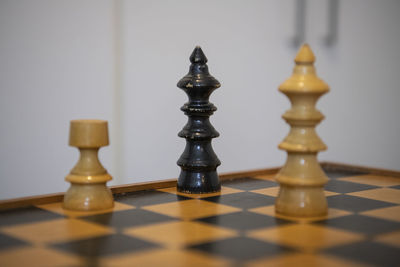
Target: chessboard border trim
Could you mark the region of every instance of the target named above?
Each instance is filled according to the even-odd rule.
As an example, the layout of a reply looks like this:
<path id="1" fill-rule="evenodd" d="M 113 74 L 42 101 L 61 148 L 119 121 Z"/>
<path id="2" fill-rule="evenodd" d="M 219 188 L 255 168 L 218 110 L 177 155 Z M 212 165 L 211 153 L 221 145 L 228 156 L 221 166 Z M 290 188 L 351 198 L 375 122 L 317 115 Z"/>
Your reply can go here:
<path id="1" fill-rule="evenodd" d="M 47 194 L 43 195 L 23 197 L 4 200 L 0 200 L 0 210 L 6 210 L 30 206 L 35 205 L 40 205 L 54 203 L 63 201 L 64 193 L 60 191 L 60 193 Z M 177 178 L 172 178 L 174 179 L 160 180 L 151 182 L 147 182 L 127 184 L 120 185 L 110 186 L 110 188 L 113 194 L 118 194 L 145 190 L 167 188 L 176 186 L 177 182 Z M 270 174 L 274 174 L 278 172 L 281 167 L 272 167 L 274 168 L 261 169 L 248 171 L 225 173 L 219 175 L 220 181 L 238 178 L 246 176 L 266 175 Z"/>
<path id="2" fill-rule="evenodd" d="M 53 193 L 55 194 L 50 194 L 17 198 L 4 200 L 0 200 L 0 210 L 5 210 L 35 205 L 40 205 L 61 202 L 63 199 L 64 193 Z M 137 183 L 112 186 L 110 188 L 113 194 L 119 194 L 123 193 L 154 189 L 158 189 L 176 186 L 177 180 L 176 178 L 172 179 L 149 182 Z M 400 171 L 390 170 L 345 164 L 333 162 L 320 162 L 320 165 L 324 168 L 330 170 L 352 171 L 365 172 L 371 174 L 396 177 L 400 177 Z M 221 181 L 244 177 L 245 176 L 250 176 L 274 174 L 278 172 L 281 167 L 274 167 L 270 168 L 247 171 L 226 173 L 224 173 L 219 176 Z"/>
<path id="3" fill-rule="evenodd" d="M 364 172 L 375 175 L 398 177 L 400 178 L 400 171 L 391 170 L 378 168 L 369 167 L 357 165 L 332 162 L 328 161 L 330 162 L 320 162 L 321 167 L 322 167 L 327 170 L 336 171 L 347 171 L 360 172 Z"/>

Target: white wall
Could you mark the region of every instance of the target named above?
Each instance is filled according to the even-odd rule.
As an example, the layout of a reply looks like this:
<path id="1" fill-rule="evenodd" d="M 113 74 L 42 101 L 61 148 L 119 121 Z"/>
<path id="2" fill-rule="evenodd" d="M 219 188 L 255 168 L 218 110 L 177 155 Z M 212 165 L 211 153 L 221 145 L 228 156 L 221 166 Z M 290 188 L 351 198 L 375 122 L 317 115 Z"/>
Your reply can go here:
<path id="1" fill-rule="evenodd" d="M 0 5 L 0 119 L 1 126 L 0 151 L 0 199 L 6 198 L 63 191 L 68 187 L 63 178 L 76 162 L 79 155 L 77 149 L 68 147 L 69 120 L 79 118 L 102 118 L 110 120 L 112 116 L 112 107 L 110 99 L 113 95 L 113 52 L 111 3 L 107 1 L 43 1 L 25 1 L 1 0 Z M 107 150 L 104 161 L 109 166 L 111 154 Z"/>
<path id="2" fill-rule="evenodd" d="M 315 44 L 315 52 L 317 56 L 317 64 L 320 74 L 332 88 L 331 92 L 322 98 L 319 104 L 320 108 L 327 117 L 318 128 L 320 135 L 328 145 L 329 149 L 326 153 L 321 153 L 320 159 L 389 169 L 400 170 L 400 122 L 398 117 L 400 113 L 400 49 L 400 1 L 393 0 L 377 1 L 372 0 L 366 1 L 361 0 L 340 1 L 339 23 L 338 30 L 339 34 L 337 44 L 331 47 L 321 46 L 321 40 L 326 31 L 323 24 L 313 23 L 324 18 L 318 18 L 318 11 L 323 10 L 318 0 L 309 1 L 321 9 L 310 10 L 310 14 L 315 20 L 310 19 L 309 30 L 315 34 L 309 36 L 310 43 Z"/>
<path id="3" fill-rule="evenodd" d="M 346 126 L 352 126 L 351 121 L 358 122 L 352 128 L 348 138 L 343 141 L 354 144 L 345 160 L 396 169 L 400 170 L 400 122 L 399 118 L 400 112 L 399 104 L 400 98 L 400 19 L 398 15 L 400 11 L 400 2 L 391 0 L 391 4 L 377 6 L 374 10 L 366 10 L 361 17 L 355 20 L 347 35 L 356 34 L 357 38 L 353 44 L 359 45 L 360 49 L 343 49 L 343 65 L 347 67 L 343 76 L 350 81 L 347 85 L 343 83 L 338 85 L 349 90 L 353 88 L 363 88 L 357 93 L 352 93 L 355 98 L 353 103 L 348 100 L 347 110 L 350 114 L 352 105 L 356 106 L 353 117 L 347 117 Z M 361 125 L 364 132 L 357 132 L 357 125 Z M 353 57 L 360 58 L 360 62 L 355 62 L 350 59 Z M 372 28 L 371 32 L 362 29 L 366 26 Z M 363 19 L 368 20 L 371 24 L 362 23 Z M 367 50 L 363 44 L 371 44 Z M 359 70 L 351 74 L 352 70 Z M 354 13 L 358 11 L 353 8 Z M 343 151 L 345 146 L 341 145 Z M 346 92 L 341 94 L 345 96 Z"/>
<path id="4" fill-rule="evenodd" d="M 279 2 L 254 1 L 251 6 L 240 1 L 205 1 L 199 2 L 195 1 L 144 1 L 125 2 L 123 11 L 124 25 L 130 25 L 124 28 L 124 93 L 123 104 L 125 116 L 123 122 L 125 136 L 124 140 L 123 177 L 135 177 L 155 179 L 177 177 L 179 170 L 176 161 L 184 149 L 185 141 L 176 135 L 185 125 L 187 118 L 179 109 L 187 100 L 185 93 L 176 87 L 176 83 L 188 72 L 190 54 L 196 45 L 200 45 L 208 58 L 209 71 L 222 83 L 222 87 L 214 92 L 210 99 L 219 109 L 211 118 L 212 123 L 222 136 L 214 140 L 214 149 L 223 163 L 219 169 L 220 172 L 234 171 L 280 165 L 284 159 L 284 154 L 276 150 L 277 143 L 285 136 L 286 128 L 279 115 L 284 112 L 286 99 L 278 94 L 276 89 L 277 85 L 291 70 L 292 54 L 285 44 L 285 32 L 276 24 L 282 11 Z"/>
<path id="5" fill-rule="evenodd" d="M 280 116 L 290 106 L 286 98 L 276 90 L 278 85 L 290 75 L 296 50 L 288 43 L 294 32 L 293 1 L 123 1 L 4 1 L 0 1 L 0 120 L 1 124 L 0 153 L 0 199 L 64 191 L 69 187 L 63 179 L 76 162 L 78 155 L 76 149 L 67 146 L 69 120 L 79 118 L 97 118 L 110 120 L 111 146 L 101 150 L 100 155 L 103 163 L 114 177 L 113 185 L 177 177 L 180 172 L 176 162 L 183 150 L 185 142 L 176 135 L 186 122 L 186 117 L 179 109 L 186 100 L 185 94 L 175 85 L 188 71 L 190 54 L 196 45 L 201 45 L 209 60 L 210 72 L 222 83 L 222 87 L 213 93 L 211 100 L 219 109 L 210 119 L 221 136 L 213 141 L 214 148 L 222 163 L 219 172 L 235 171 L 283 165 L 285 153 L 277 149 L 277 145 L 287 134 L 288 128 Z M 320 154 L 320 159 L 399 170 L 400 146 L 398 139 L 400 128 L 398 121 L 400 93 L 399 83 L 400 55 L 397 50 L 400 45 L 400 1 L 356 1 L 340 1 L 339 40 L 331 48 L 321 43 L 321 37 L 325 31 L 325 13 L 326 1 L 309 1 L 307 12 L 307 37 L 317 57 L 318 74 L 331 86 L 331 92 L 320 100 L 318 106 L 327 117 L 317 130 L 330 149 Z"/>

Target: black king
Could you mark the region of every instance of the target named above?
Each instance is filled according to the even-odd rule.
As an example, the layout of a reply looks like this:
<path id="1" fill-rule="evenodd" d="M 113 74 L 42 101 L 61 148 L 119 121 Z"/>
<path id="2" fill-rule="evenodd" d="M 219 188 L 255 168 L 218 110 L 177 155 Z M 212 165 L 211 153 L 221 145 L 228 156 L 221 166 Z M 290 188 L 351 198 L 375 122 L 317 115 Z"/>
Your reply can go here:
<path id="1" fill-rule="evenodd" d="M 210 123 L 209 118 L 217 109 L 213 104 L 209 102 L 209 97 L 214 90 L 220 87 L 220 83 L 208 72 L 207 59 L 201 48 L 197 45 L 190 57 L 191 65 L 188 74 L 179 81 L 177 86 L 185 91 L 188 96 L 189 101 L 180 108 L 188 117 L 188 121 L 184 128 L 179 132 L 178 136 L 186 139 L 186 146 L 184 151 L 177 163 L 181 167 L 181 171 L 177 185 L 177 190 L 181 192 L 192 193 L 208 193 L 220 191 L 221 187 L 216 169 L 221 163 L 217 156 L 213 150 L 211 143 L 212 138 L 217 138 L 219 134 Z"/>

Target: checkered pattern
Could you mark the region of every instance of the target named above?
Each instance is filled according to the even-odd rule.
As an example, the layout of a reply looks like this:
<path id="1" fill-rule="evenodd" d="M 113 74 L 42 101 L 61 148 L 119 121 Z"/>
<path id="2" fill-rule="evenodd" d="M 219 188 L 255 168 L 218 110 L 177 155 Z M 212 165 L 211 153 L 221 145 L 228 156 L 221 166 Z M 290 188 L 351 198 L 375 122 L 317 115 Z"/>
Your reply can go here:
<path id="1" fill-rule="evenodd" d="M 240 178 L 224 182 L 221 193 L 194 195 L 178 193 L 175 188 L 168 188 L 124 194 L 115 196 L 115 207 L 111 210 L 96 212 L 76 212 L 63 210 L 60 203 L 55 203 L 0 213 L 0 266 L 229 266 L 372 266 L 400 266 L 400 178 L 340 171 L 327 173 L 331 179 L 325 188 L 330 212 L 326 217 L 297 219 L 274 214 L 274 201 L 279 189 L 271 174 Z"/>

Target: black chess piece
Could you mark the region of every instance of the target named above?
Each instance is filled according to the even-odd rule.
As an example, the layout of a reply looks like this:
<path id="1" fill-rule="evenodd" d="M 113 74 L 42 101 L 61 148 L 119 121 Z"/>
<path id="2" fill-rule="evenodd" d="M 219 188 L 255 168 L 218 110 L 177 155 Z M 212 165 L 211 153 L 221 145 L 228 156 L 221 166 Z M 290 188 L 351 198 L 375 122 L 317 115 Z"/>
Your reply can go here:
<path id="1" fill-rule="evenodd" d="M 190 100 L 180 108 L 188 117 L 188 121 L 184 128 L 179 132 L 178 136 L 186 139 L 186 146 L 184 151 L 177 163 L 181 167 L 181 171 L 177 185 L 177 190 L 181 192 L 192 193 L 208 193 L 220 191 L 221 187 L 218 175 L 216 169 L 221 163 L 214 151 L 211 144 L 212 138 L 217 138 L 219 134 L 210 123 L 209 118 L 217 109 L 213 104 L 209 102 L 209 97 L 214 90 L 220 87 L 220 83 L 208 72 L 207 59 L 201 48 L 197 45 L 190 57 L 191 65 L 188 74 L 179 81 L 177 86 L 185 91 Z"/>

